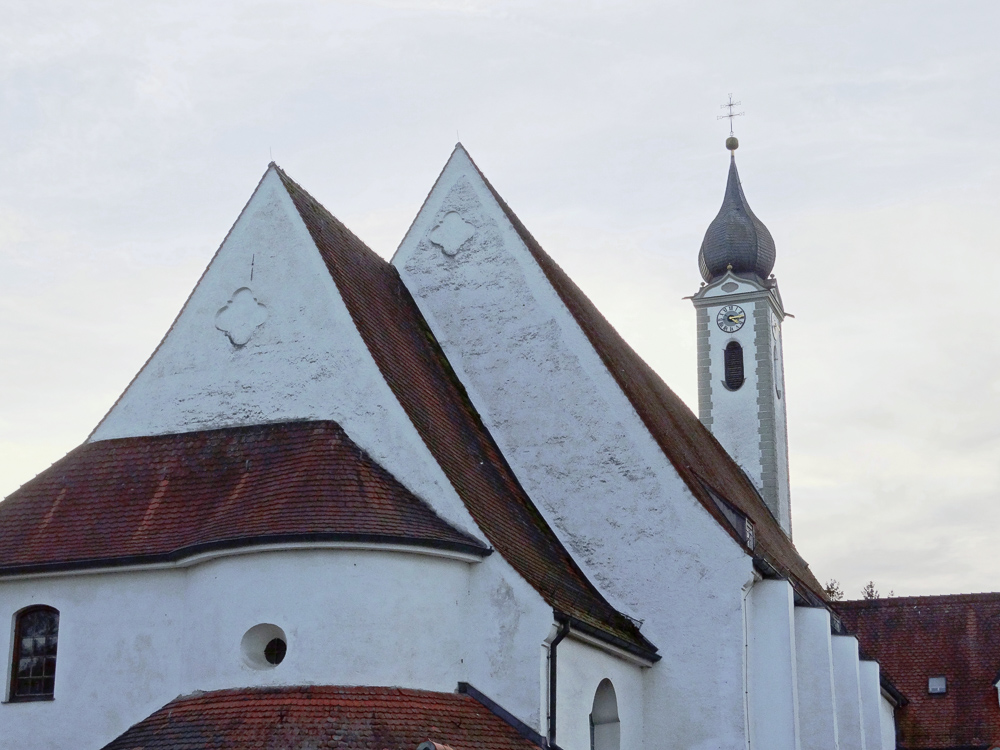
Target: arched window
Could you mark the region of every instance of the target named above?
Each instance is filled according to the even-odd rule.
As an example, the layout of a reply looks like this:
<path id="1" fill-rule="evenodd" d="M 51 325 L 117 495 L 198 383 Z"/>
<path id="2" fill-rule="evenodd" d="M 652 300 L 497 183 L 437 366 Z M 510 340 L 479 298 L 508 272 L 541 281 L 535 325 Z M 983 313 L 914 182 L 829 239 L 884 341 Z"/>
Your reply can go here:
<path id="1" fill-rule="evenodd" d="M 724 384 L 726 388 L 732 391 L 738 390 L 745 383 L 743 350 L 740 344 L 735 341 L 731 341 L 726 347 L 724 351 L 724 371 L 725 377 Z"/>
<path id="2" fill-rule="evenodd" d="M 600 683 L 596 692 L 590 717 L 591 731 L 591 750 L 620 750 L 620 725 L 616 694 L 610 679 L 604 679 Z"/>
<path id="3" fill-rule="evenodd" d="M 782 396 L 781 386 L 782 370 L 777 344 L 773 345 L 773 377 L 775 386 L 776 396 L 780 400 Z"/>
<path id="4" fill-rule="evenodd" d="M 16 615 L 14 631 L 14 643 L 10 690 L 10 701 L 52 700 L 54 691 L 59 614 L 56 609 L 46 606 L 33 606 L 23 610 Z"/>

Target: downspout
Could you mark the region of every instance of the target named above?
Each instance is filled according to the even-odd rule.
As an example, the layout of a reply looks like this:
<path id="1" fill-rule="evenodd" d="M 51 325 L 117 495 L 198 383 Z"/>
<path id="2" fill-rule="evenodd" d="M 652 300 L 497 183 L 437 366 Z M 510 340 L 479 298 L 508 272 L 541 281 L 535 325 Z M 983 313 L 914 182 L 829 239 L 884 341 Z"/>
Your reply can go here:
<path id="1" fill-rule="evenodd" d="M 557 701 L 556 697 L 557 685 L 557 646 L 569 634 L 570 626 L 568 621 L 564 621 L 559 624 L 555 637 L 549 644 L 548 651 L 548 668 L 549 672 L 548 699 L 548 746 L 553 748 L 556 744 L 556 723 Z"/>
<path id="2" fill-rule="evenodd" d="M 753 586 L 757 581 L 762 579 L 754 569 L 754 575 L 744 586 L 742 594 L 743 660 L 744 714 L 745 736 L 745 750 L 751 750 L 751 734 L 750 695 L 749 687 L 750 675 L 750 656 L 749 652 L 750 630 L 748 619 L 748 600 Z"/>

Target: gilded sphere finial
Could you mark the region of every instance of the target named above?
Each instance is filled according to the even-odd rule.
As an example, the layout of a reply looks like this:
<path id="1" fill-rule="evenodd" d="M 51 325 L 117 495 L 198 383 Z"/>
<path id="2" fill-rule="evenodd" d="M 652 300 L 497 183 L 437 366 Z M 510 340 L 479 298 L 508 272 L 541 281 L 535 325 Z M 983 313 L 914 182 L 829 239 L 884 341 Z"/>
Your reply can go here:
<path id="1" fill-rule="evenodd" d="M 731 151 L 735 151 L 739 145 L 738 138 L 731 136 L 726 139 L 726 148 Z"/>

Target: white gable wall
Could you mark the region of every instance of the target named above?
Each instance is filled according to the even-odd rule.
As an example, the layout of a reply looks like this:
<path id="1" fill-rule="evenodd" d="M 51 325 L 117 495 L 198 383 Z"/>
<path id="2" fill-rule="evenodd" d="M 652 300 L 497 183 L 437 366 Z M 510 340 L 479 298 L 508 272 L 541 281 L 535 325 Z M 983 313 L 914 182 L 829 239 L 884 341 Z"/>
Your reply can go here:
<path id="1" fill-rule="evenodd" d="M 92 441 L 299 420 L 334 420 L 366 452 L 449 522 L 482 539 L 473 520 L 389 388 L 360 335 L 306 227 L 274 168 L 269 169 L 161 344 L 91 436 Z"/>
<path id="2" fill-rule="evenodd" d="M 751 559 L 692 496 L 651 436 L 511 226 L 462 149 L 457 149 L 393 260 L 519 480 L 584 568 L 615 604 L 645 620 L 642 632 L 660 647 L 663 658 L 647 678 L 645 727 L 648 747 L 736 747 L 744 742 L 742 585 L 752 577 Z"/>

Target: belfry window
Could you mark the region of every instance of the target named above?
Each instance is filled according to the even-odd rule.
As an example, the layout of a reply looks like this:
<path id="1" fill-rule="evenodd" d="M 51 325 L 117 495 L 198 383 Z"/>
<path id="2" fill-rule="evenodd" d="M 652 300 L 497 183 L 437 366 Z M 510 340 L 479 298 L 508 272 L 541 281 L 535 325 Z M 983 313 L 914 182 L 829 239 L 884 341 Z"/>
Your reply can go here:
<path id="1" fill-rule="evenodd" d="M 727 389 L 733 391 L 738 390 L 745 383 L 743 349 L 739 343 L 735 341 L 731 341 L 726 347 L 724 351 L 724 373 L 725 377 L 724 384 Z"/>
<path id="2" fill-rule="evenodd" d="M 10 689 L 10 701 L 51 700 L 54 696 L 54 687 L 59 617 L 58 611 L 48 606 L 34 606 L 21 611 L 16 615 L 14 631 L 14 642 Z"/>

